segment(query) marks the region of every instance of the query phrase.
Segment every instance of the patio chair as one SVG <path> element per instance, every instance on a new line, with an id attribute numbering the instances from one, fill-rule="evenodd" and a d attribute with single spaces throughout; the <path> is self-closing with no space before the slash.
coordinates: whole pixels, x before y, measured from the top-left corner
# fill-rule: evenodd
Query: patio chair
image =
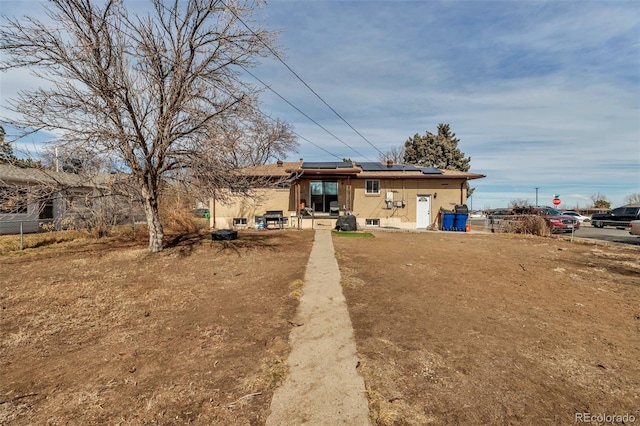
<path id="1" fill-rule="evenodd" d="M 339 214 L 339 205 L 338 201 L 331 201 L 330 204 L 330 216 L 338 216 Z"/>

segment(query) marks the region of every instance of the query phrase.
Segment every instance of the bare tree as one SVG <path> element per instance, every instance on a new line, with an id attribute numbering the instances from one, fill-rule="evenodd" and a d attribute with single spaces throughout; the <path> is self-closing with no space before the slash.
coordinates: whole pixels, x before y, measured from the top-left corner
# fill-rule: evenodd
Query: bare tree
<path id="1" fill-rule="evenodd" d="M 218 135 L 220 147 L 224 147 L 226 160 L 236 168 L 242 168 L 263 165 L 270 161 L 278 160 L 284 158 L 288 152 L 297 152 L 298 146 L 297 140 L 291 129 L 290 125 L 279 120 L 268 117 L 254 109 L 245 120 L 228 122 Z"/>
<path id="2" fill-rule="evenodd" d="M 393 163 L 400 164 L 404 163 L 405 149 L 403 145 L 392 147 L 389 150 L 379 155 L 379 159 L 381 162 L 392 161 Z"/>
<path id="3" fill-rule="evenodd" d="M 629 195 L 625 198 L 625 202 L 626 204 L 635 205 L 640 205 L 640 193 L 637 193 Z"/>
<path id="4" fill-rule="evenodd" d="M 511 207 L 530 207 L 532 206 L 531 202 L 527 199 L 512 199 L 509 203 L 510 208 Z"/>
<path id="5" fill-rule="evenodd" d="M 50 88 L 24 92 L 11 102 L 11 108 L 22 118 L 6 121 L 29 131 L 56 130 L 60 136 L 56 143 L 64 145 L 70 153 L 80 148 L 98 158 L 118 164 L 121 171 L 130 175 L 141 195 L 149 230 L 149 248 L 152 253 L 163 249 L 163 230 L 158 210 L 158 202 L 164 182 L 175 174 L 193 168 L 207 170 L 213 186 L 228 183 L 234 180 L 233 164 L 226 156 L 230 149 L 220 135 L 231 121 L 243 118 L 254 103 L 255 90 L 241 81 L 238 67 L 250 67 L 273 46 L 276 34 L 259 28 L 249 29 L 244 25 L 261 2 L 249 0 L 189 0 L 169 2 L 151 0 L 151 10 L 145 14 L 130 13 L 120 0 L 109 0 L 99 3 L 92 0 L 52 0 L 45 6 L 52 25 L 33 18 L 4 18 L 4 25 L 0 29 L 0 48 L 4 55 L 0 69 L 29 68 L 40 77 L 53 83 Z"/>

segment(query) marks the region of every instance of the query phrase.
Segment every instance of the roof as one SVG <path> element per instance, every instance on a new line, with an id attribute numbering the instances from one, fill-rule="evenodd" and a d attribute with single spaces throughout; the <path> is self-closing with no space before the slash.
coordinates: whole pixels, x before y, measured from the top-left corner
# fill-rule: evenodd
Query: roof
<path id="1" fill-rule="evenodd" d="M 246 175 L 257 176 L 282 177 L 295 175 L 300 176 L 338 175 L 356 178 L 390 178 L 394 179 L 411 178 L 435 178 L 460 179 L 471 180 L 485 177 L 485 175 L 451 170 L 441 170 L 436 168 L 417 165 L 384 163 L 368 162 L 357 163 L 345 162 L 305 162 L 301 160 L 300 162 L 281 162 L 242 169 L 241 173 Z"/>
<path id="2" fill-rule="evenodd" d="M 274 163 L 240 169 L 239 172 L 244 175 L 253 176 L 283 177 L 289 176 L 291 174 L 291 170 L 299 167 L 301 162 L 280 162 L 278 163 Z"/>
<path id="3" fill-rule="evenodd" d="M 60 185 L 70 187 L 94 187 L 97 185 L 86 177 L 80 175 L 46 170 L 35 168 L 22 168 L 7 164 L 0 164 L 0 181 L 9 184 L 30 184 Z"/>

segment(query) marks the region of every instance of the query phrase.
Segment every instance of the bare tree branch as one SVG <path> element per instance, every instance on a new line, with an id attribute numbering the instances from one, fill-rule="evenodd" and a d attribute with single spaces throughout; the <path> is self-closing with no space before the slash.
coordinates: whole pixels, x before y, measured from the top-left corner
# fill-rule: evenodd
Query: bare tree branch
<path id="1" fill-rule="evenodd" d="M 269 125 L 254 112 L 256 91 L 240 80 L 239 69 L 254 66 L 258 58 L 269 54 L 274 45 L 275 33 L 256 27 L 249 30 L 237 20 L 241 15 L 249 23 L 253 11 L 262 4 L 258 1 L 185 0 L 167 3 L 160 0 L 152 0 L 152 8 L 145 15 L 130 13 L 121 0 L 109 0 L 99 3 L 89 0 L 51 0 L 46 7 L 51 26 L 32 18 L 7 19 L 0 29 L 0 48 L 4 57 L 0 69 L 29 68 L 53 85 L 20 94 L 10 105 L 22 117 L 9 123 L 28 129 L 56 130 L 60 136 L 55 142 L 70 152 L 90 151 L 98 158 L 109 159 L 131 175 L 144 204 L 149 230 L 149 249 L 156 252 L 162 249 L 163 232 L 158 213 L 158 202 L 164 180 L 173 178 L 175 170 L 187 177 L 198 176 L 198 186 L 211 189 L 232 186 L 240 176 L 232 171 L 234 167 L 263 162 L 297 146 L 287 125 L 278 121 Z M 202 186 L 205 175 L 209 181 Z"/>

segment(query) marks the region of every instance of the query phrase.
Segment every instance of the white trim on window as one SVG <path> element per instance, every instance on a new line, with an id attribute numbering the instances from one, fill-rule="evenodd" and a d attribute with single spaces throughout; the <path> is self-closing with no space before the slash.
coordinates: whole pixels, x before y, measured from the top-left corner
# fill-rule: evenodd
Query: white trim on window
<path id="1" fill-rule="evenodd" d="M 370 227 L 379 227 L 380 225 L 380 219 L 378 218 L 369 218 L 365 219 L 365 226 Z"/>
<path id="2" fill-rule="evenodd" d="M 247 226 L 247 218 L 233 218 L 233 226 Z"/>
<path id="3" fill-rule="evenodd" d="M 380 180 L 366 180 L 365 185 L 365 194 L 370 195 L 379 195 L 380 193 Z"/>

